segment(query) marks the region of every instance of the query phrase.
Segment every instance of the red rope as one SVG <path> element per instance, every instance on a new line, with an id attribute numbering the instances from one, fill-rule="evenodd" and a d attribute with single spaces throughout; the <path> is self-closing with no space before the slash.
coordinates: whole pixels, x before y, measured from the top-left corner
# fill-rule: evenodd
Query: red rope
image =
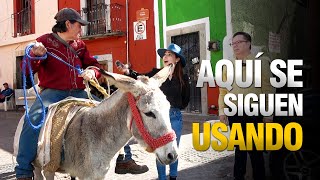
<path id="1" fill-rule="evenodd" d="M 136 106 L 136 102 L 132 94 L 127 92 L 128 100 L 133 117 L 132 119 L 134 119 L 140 134 L 143 138 L 145 142 L 149 145 L 152 150 L 154 150 L 176 139 L 176 135 L 174 131 L 172 130 L 166 134 L 156 139 L 153 138 L 145 128 L 142 120 L 139 111 Z M 130 129 L 131 129 L 132 121 L 131 119 L 130 125 Z"/>

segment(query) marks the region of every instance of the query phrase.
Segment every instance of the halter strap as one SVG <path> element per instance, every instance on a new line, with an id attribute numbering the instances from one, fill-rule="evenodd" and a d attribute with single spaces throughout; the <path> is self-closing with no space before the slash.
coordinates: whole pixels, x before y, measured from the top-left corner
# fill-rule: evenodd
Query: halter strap
<path id="1" fill-rule="evenodd" d="M 131 111 L 133 116 L 130 122 L 130 131 L 131 129 L 131 128 L 133 120 L 134 120 L 138 129 L 140 134 L 151 149 L 153 151 L 158 148 L 176 139 L 176 135 L 174 131 L 172 130 L 167 133 L 164 135 L 158 138 L 153 138 L 147 130 L 146 130 L 144 125 L 140 114 L 139 111 L 136 106 L 136 102 L 132 94 L 131 93 L 127 93 L 128 100 Z"/>

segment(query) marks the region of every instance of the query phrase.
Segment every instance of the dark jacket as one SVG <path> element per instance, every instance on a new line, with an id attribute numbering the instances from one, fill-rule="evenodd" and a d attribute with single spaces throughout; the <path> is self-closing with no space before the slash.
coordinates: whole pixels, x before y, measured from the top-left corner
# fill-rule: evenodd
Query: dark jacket
<path id="1" fill-rule="evenodd" d="M 187 74 L 183 74 L 183 81 L 184 83 L 181 88 L 181 83 L 180 83 L 178 78 L 174 77 L 170 80 L 168 79 L 162 84 L 160 88 L 166 96 L 168 101 L 169 101 L 172 108 L 177 108 L 182 109 L 186 108 L 190 100 L 190 89 L 189 78 Z M 144 75 L 150 77 L 154 76 L 157 73 L 162 69 L 153 68 L 150 72 L 143 74 L 141 74 L 131 69 L 129 69 L 129 76 L 136 79 L 140 75 Z"/>
<path id="2" fill-rule="evenodd" d="M 1 92 L 2 95 L 7 96 L 11 95 L 14 91 L 12 89 L 8 88 L 2 91 Z"/>

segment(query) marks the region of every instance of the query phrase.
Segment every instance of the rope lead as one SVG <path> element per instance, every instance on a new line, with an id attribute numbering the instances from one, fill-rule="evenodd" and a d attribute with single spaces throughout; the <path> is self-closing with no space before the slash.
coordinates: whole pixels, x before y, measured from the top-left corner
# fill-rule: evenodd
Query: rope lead
<path id="1" fill-rule="evenodd" d="M 43 56 L 39 57 L 34 57 L 30 56 L 30 52 L 35 43 L 32 43 L 27 46 L 25 50 L 25 54 L 23 58 L 22 70 L 23 74 L 23 82 L 24 100 L 26 111 L 25 116 L 28 123 L 34 130 L 37 130 L 41 128 L 45 120 L 46 114 L 46 110 L 44 106 L 43 102 L 35 86 L 32 69 L 30 62 L 30 60 L 42 60 L 47 59 L 47 55 L 49 55 L 53 57 L 68 66 L 73 69 L 75 69 L 78 74 L 82 74 L 83 70 L 77 65 L 77 67 L 75 67 L 66 62 L 56 55 L 47 51 Z M 28 66 L 30 79 L 32 84 L 32 86 L 36 94 L 36 96 L 39 100 L 41 104 L 42 108 L 42 117 L 40 123 L 37 125 L 33 124 L 30 119 L 29 115 L 29 111 L 28 104 L 26 96 L 26 66 Z M 88 81 L 101 92 L 104 96 L 104 98 L 106 98 L 110 96 L 103 87 L 101 87 L 96 79 L 94 80 L 96 81 L 92 80 Z M 91 91 L 87 92 L 90 99 L 93 99 L 90 92 Z M 87 68 L 96 68 L 98 67 L 91 66 Z M 86 84 L 86 87 L 88 87 L 88 84 Z"/>

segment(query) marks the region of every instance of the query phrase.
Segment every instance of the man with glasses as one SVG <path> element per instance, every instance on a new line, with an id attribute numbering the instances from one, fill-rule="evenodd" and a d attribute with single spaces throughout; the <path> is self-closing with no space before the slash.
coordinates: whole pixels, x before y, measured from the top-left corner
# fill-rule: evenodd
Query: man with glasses
<path id="1" fill-rule="evenodd" d="M 246 123 L 253 123 L 257 128 L 257 123 L 268 122 L 272 122 L 272 117 L 254 116 L 246 116 L 248 115 L 241 116 L 237 115 L 227 117 L 224 112 L 224 108 L 226 108 L 224 101 L 224 96 L 228 93 L 232 93 L 236 95 L 241 94 L 244 96 L 250 93 L 254 93 L 258 95 L 263 94 L 275 93 L 275 89 L 270 84 L 269 80 L 272 75 L 270 70 L 269 59 L 265 57 L 260 57 L 261 63 L 261 87 L 255 87 L 252 85 L 247 88 L 242 88 L 237 86 L 236 83 L 233 83 L 231 92 L 224 88 L 220 88 L 219 101 L 219 120 L 227 125 L 229 124 L 232 129 L 232 123 L 240 123 L 242 128 L 244 139 L 246 139 Z M 265 180 L 265 168 L 264 164 L 263 151 L 258 151 L 253 143 L 253 151 L 240 150 L 238 145 L 235 148 L 234 173 L 234 180 L 244 180 L 246 172 L 247 152 L 249 154 L 251 161 L 253 172 L 253 179 L 258 180 Z M 248 33 L 242 32 L 236 32 L 233 36 L 231 45 L 233 49 L 235 59 L 242 60 L 243 68 L 243 74 L 246 74 L 246 60 L 256 60 L 255 56 L 251 52 L 251 37 Z M 223 69 L 222 75 L 224 82 L 227 78 L 226 69 Z M 235 60 L 232 60 L 232 63 L 235 64 Z M 268 104 L 268 99 L 266 99 L 266 104 Z M 239 103 L 234 102 L 235 105 Z"/>

